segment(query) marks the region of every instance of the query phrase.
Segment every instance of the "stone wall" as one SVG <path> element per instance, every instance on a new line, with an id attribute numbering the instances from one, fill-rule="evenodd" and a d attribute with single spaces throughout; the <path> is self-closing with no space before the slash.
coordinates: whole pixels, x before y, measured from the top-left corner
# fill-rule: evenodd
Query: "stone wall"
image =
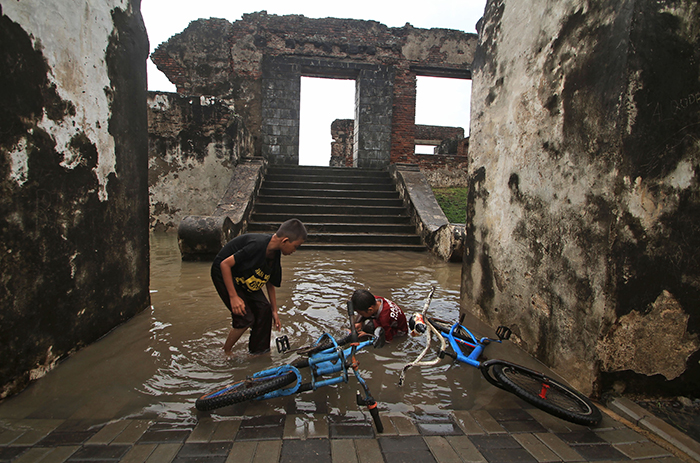
<path id="1" fill-rule="evenodd" d="M 243 159 L 249 158 L 253 152 L 252 140 L 240 117 L 234 113 L 230 102 L 212 97 L 188 97 L 174 93 L 148 92 L 149 185 L 150 211 L 150 228 L 159 231 L 167 231 L 176 229 L 185 215 L 208 215 L 217 207 L 232 177 L 236 165 Z"/>
<path id="2" fill-rule="evenodd" d="M 585 392 L 601 392 L 614 386 L 632 392 L 696 395 L 700 377 L 700 312 L 700 221 L 700 78 L 700 5 L 693 1 L 603 1 L 489 0 L 479 28 L 479 45 L 474 64 L 470 152 L 470 182 L 465 259 L 463 265 L 462 306 L 493 325 L 508 324 L 522 346 Z"/>
<path id="3" fill-rule="evenodd" d="M 469 140 L 464 138 L 464 129 L 455 127 L 415 125 L 416 140 L 426 144 L 436 144 L 436 154 L 416 154 L 412 157 L 413 163 L 420 168 L 432 188 L 457 187 L 465 187 L 469 182 L 467 170 L 468 164 L 468 146 Z M 331 146 L 331 166 L 353 167 L 353 146 L 355 142 L 352 136 L 354 129 L 354 120 L 335 120 L 331 125 L 331 135 L 333 139 Z M 453 153 L 447 154 L 437 154 L 438 148 L 446 140 L 454 142 L 455 148 Z"/>
<path id="4" fill-rule="evenodd" d="M 95 340 L 149 305 L 149 263 L 147 162 L 146 61 L 149 47 L 138 1 L 113 0 L 97 3 L 32 0 L 0 0 L 0 142 L 0 340 L 0 399 L 17 392 L 34 379 L 39 378 L 70 353 Z"/>
<path id="5" fill-rule="evenodd" d="M 210 95 L 231 100 L 254 139 L 255 154 L 264 156 L 270 163 L 298 164 L 299 77 L 304 76 L 353 79 L 357 82 L 353 165 L 363 167 L 382 167 L 394 162 L 415 162 L 414 143 L 416 75 L 470 79 L 477 35 L 446 29 L 417 29 L 408 24 L 401 28 L 389 28 L 377 22 L 333 18 L 313 19 L 298 15 L 280 16 L 260 12 L 246 15 L 234 23 L 219 19 L 194 20 L 184 31 L 159 46 L 150 57 L 156 65 L 176 85 L 178 93 L 186 95 Z"/>

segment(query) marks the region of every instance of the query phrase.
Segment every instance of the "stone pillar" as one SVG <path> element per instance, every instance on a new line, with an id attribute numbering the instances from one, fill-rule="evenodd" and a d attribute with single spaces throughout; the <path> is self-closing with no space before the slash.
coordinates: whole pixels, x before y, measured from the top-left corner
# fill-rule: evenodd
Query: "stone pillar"
<path id="1" fill-rule="evenodd" d="M 356 102 L 353 161 L 354 167 L 375 168 L 388 167 L 390 160 L 392 111 L 394 71 L 386 66 L 373 66 L 360 71 L 356 81 Z"/>
<path id="2" fill-rule="evenodd" d="M 297 165 L 299 160 L 299 130 L 301 77 L 299 64 L 292 60 L 271 57 L 263 59 L 262 98 L 262 123 L 261 128 L 263 157 L 271 164 L 282 164 Z"/>

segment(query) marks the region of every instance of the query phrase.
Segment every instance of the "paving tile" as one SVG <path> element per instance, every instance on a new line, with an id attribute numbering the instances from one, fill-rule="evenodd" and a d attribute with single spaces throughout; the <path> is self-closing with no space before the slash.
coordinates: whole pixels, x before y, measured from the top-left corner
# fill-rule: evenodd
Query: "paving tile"
<path id="1" fill-rule="evenodd" d="M 169 463 L 173 461 L 178 452 L 181 445 L 173 443 L 167 443 L 165 444 L 158 444 L 153 451 L 148 457 L 144 463 Z"/>
<path id="2" fill-rule="evenodd" d="M 485 458 L 467 436 L 449 436 L 445 438 L 462 460 L 466 462 L 486 462 Z"/>
<path id="3" fill-rule="evenodd" d="M 453 411 L 452 414 L 455 421 L 465 434 L 484 434 L 485 432 L 483 428 L 481 428 L 470 412 L 466 411 Z"/>
<path id="4" fill-rule="evenodd" d="M 595 433 L 589 430 L 584 431 L 576 431 L 565 433 L 556 433 L 557 436 L 565 442 L 571 445 L 584 444 L 591 444 L 604 443 L 605 441 L 599 436 Z"/>
<path id="5" fill-rule="evenodd" d="M 439 435 L 443 436 L 450 435 L 462 435 L 463 433 L 459 427 L 452 421 L 450 415 L 442 414 L 421 414 L 413 416 L 414 422 L 417 429 L 420 434 L 426 436 L 434 436 Z"/>
<path id="6" fill-rule="evenodd" d="M 537 422 L 550 432 L 555 433 L 565 433 L 575 431 L 579 431 L 587 429 L 587 428 L 558 418 L 537 408 L 527 409 L 527 413 L 531 415 Z"/>
<path id="7" fill-rule="evenodd" d="M 267 415 L 244 419 L 241 423 L 237 434 L 236 435 L 236 440 L 268 440 L 281 439 L 283 436 L 285 415 Z"/>
<path id="8" fill-rule="evenodd" d="M 618 444 L 614 444 L 615 448 L 631 459 L 637 460 L 645 458 L 654 458 L 669 457 L 673 455 L 670 452 L 662 447 L 650 441 L 640 442 Z"/>
<path id="9" fill-rule="evenodd" d="M 141 445 L 134 445 L 120 461 L 120 463 L 144 463 L 148 458 L 154 451 L 157 446 L 156 444 L 143 444 Z"/>
<path id="10" fill-rule="evenodd" d="M 624 428 L 620 429 L 608 429 L 599 431 L 597 430 L 593 432 L 605 441 L 612 444 L 623 444 L 649 441 L 646 437 L 639 433 L 629 428 Z"/>
<path id="11" fill-rule="evenodd" d="M 450 444 L 444 436 L 425 436 L 424 440 L 428 446 L 432 455 L 438 463 L 462 463 L 462 460 L 455 450 Z"/>
<path id="12" fill-rule="evenodd" d="M 530 420 L 528 421 L 499 421 L 500 425 L 509 433 L 528 433 L 547 432 L 547 429 L 538 422 L 534 420 Z"/>
<path id="13" fill-rule="evenodd" d="M 487 410 L 478 410 L 471 412 L 472 416 L 478 424 L 486 433 L 491 434 L 506 433 L 506 431 L 493 417 Z"/>
<path id="14" fill-rule="evenodd" d="M 178 452 L 177 457 L 189 458 L 194 457 L 198 457 L 227 456 L 231 449 L 233 443 L 220 442 L 215 443 L 186 443 L 181 446 Z"/>
<path id="15" fill-rule="evenodd" d="M 87 440 L 86 445 L 92 445 L 109 444 L 119 435 L 124 431 L 129 424 L 127 420 L 122 420 L 111 423 L 109 423 L 103 427 L 95 434 Z"/>
<path id="16" fill-rule="evenodd" d="M 233 442 L 240 428 L 241 420 L 224 420 L 217 422 L 216 427 L 210 438 L 210 442 Z"/>
<path id="17" fill-rule="evenodd" d="M 399 462 L 403 463 L 418 462 L 434 462 L 435 460 L 432 455 L 429 448 L 423 438 L 419 436 L 398 436 L 396 437 L 390 436 L 388 437 L 381 437 L 377 439 L 387 463 Z"/>
<path id="18" fill-rule="evenodd" d="M 609 444 L 583 444 L 574 446 L 573 447 L 581 456 L 588 461 L 602 461 L 607 460 L 616 461 L 627 460 L 629 458 Z"/>
<path id="19" fill-rule="evenodd" d="M 37 446 L 46 447 L 51 447 L 65 445 L 79 445 L 86 441 L 96 434 L 97 431 L 79 431 L 67 432 L 53 431 L 36 444 Z"/>
<path id="20" fill-rule="evenodd" d="M 13 429 L 18 430 L 25 430 L 25 432 L 13 441 L 11 445 L 17 445 L 19 446 L 26 445 L 30 446 L 35 444 L 44 438 L 62 424 L 64 420 L 48 419 L 22 419 L 13 423 Z"/>
<path id="21" fill-rule="evenodd" d="M 258 442 L 252 462 L 255 463 L 267 463 L 278 462 L 280 457 L 282 442 L 281 438 L 280 440 L 275 440 L 268 442 Z"/>
<path id="22" fill-rule="evenodd" d="M 372 463 L 383 462 L 384 460 L 378 440 L 372 439 L 364 439 L 360 440 L 353 440 L 359 463 Z"/>
<path id="23" fill-rule="evenodd" d="M 255 455 L 255 453 L 258 443 L 253 441 L 247 441 L 245 442 L 234 442 L 232 448 L 226 461 L 228 463 L 248 462 L 252 462 Z"/>
<path id="24" fill-rule="evenodd" d="M 560 461 L 559 456 L 555 453 L 533 434 L 526 433 L 514 434 L 513 438 L 539 462 L 543 463 L 548 462 L 556 462 Z"/>
<path id="25" fill-rule="evenodd" d="M 193 430 L 188 437 L 185 443 L 205 443 L 210 441 L 213 434 L 217 427 L 218 423 L 209 417 L 205 417 L 199 419 L 196 425 Z"/>
<path id="26" fill-rule="evenodd" d="M 335 440 L 330 440 L 331 452 L 331 461 L 334 463 L 358 463 L 358 459 L 354 441 L 350 439 L 337 439 Z"/>
<path id="27" fill-rule="evenodd" d="M 418 435 L 419 431 L 411 419 L 403 415 L 390 415 L 389 419 L 392 423 L 398 435 L 404 436 L 413 435 Z"/>
<path id="28" fill-rule="evenodd" d="M 487 411 L 494 419 L 500 422 L 503 421 L 532 421 L 534 420 L 533 416 L 526 411 L 522 409 L 492 409 Z"/>
<path id="29" fill-rule="evenodd" d="M 483 452 L 486 449 L 518 449 L 523 447 L 511 436 L 503 434 L 498 435 L 476 435 L 468 436 L 477 449 Z"/>
<path id="30" fill-rule="evenodd" d="M 329 427 L 328 422 L 325 415 L 321 414 L 313 414 L 307 424 L 307 438 L 329 438 Z"/>
<path id="31" fill-rule="evenodd" d="M 41 461 L 45 457 L 55 449 L 51 448 L 41 448 L 33 447 L 35 448 L 30 448 L 22 453 L 19 457 L 13 460 L 12 459 L 13 463 L 33 463 Z M 0 460 L 4 460 L 4 459 L 0 450 Z"/>
<path id="32" fill-rule="evenodd" d="M 537 460 L 523 448 L 513 449 L 515 448 L 502 448 L 498 449 L 482 449 L 480 450 L 489 463 L 511 463 L 515 462 L 522 463 L 537 463 Z"/>
<path id="33" fill-rule="evenodd" d="M 317 463 L 331 463 L 331 448 L 329 439 L 309 439 L 305 440 L 283 440 L 280 456 L 280 463 L 297 463 L 300 461 L 305 461 Z"/>
<path id="34" fill-rule="evenodd" d="M 191 431 L 179 429 L 148 429 L 137 441 L 138 444 L 152 443 L 159 444 L 179 444 L 185 441 L 189 435 Z"/>
<path id="35" fill-rule="evenodd" d="M 329 434 L 330 438 L 350 438 L 354 439 L 371 438 L 375 436 L 373 424 L 366 419 L 363 415 L 348 415 L 331 415 L 328 417 L 329 423 Z"/>
<path id="36" fill-rule="evenodd" d="M 127 445 L 92 445 L 88 446 L 84 446 L 71 455 L 68 461 L 77 461 L 86 460 L 90 461 L 99 460 L 114 460 L 118 461 L 122 457 L 129 451 L 131 447 Z"/>
<path id="37" fill-rule="evenodd" d="M 0 461 L 9 461 L 17 457 L 28 450 L 31 447 L 20 446 L 15 447 L 0 447 Z"/>
<path id="38" fill-rule="evenodd" d="M 581 455 L 577 453 L 574 449 L 554 434 L 550 433 L 537 433 L 536 436 L 539 439 L 561 458 L 561 460 L 565 462 L 582 461 L 583 459 Z"/>
<path id="39" fill-rule="evenodd" d="M 113 439 L 112 444 L 135 444 L 139 440 L 152 424 L 152 421 L 148 420 L 127 420 L 128 424 L 124 430 L 117 436 Z"/>
<path id="40" fill-rule="evenodd" d="M 26 432 L 26 430 L 11 430 L 7 429 L 0 432 L 0 446 L 7 445 L 11 444 Z"/>
<path id="41" fill-rule="evenodd" d="M 62 463 L 66 461 L 69 457 L 81 448 L 77 446 L 64 446 L 62 447 L 57 447 L 52 449 L 45 457 L 41 459 L 41 463 Z"/>

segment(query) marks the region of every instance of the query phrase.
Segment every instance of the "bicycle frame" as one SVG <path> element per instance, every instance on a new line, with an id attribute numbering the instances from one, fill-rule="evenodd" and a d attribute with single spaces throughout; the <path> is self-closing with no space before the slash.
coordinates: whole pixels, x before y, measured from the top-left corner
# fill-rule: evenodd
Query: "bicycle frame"
<path id="1" fill-rule="evenodd" d="M 354 358 L 356 352 L 374 343 L 374 338 L 352 344 L 343 350 L 339 347 L 335 338 L 328 333 L 324 333 L 315 343 L 317 345 L 327 338 L 331 340 L 334 346 L 309 356 L 309 368 L 311 372 L 311 385 L 310 389 L 299 390 L 303 386 L 301 370 L 291 365 L 283 365 L 279 367 L 261 371 L 251 376 L 255 378 L 259 378 L 278 375 L 285 372 L 293 372 L 297 377 L 296 383 L 290 387 L 273 391 L 255 399 L 262 400 L 290 395 L 307 390 L 315 390 L 321 387 L 349 382 L 348 367 L 352 368 L 354 374 L 360 383 L 366 388 L 366 384 L 362 378 L 357 368 L 357 363 Z M 320 377 L 334 374 L 341 373 L 337 376 L 325 379 L 319 379 Z"/>

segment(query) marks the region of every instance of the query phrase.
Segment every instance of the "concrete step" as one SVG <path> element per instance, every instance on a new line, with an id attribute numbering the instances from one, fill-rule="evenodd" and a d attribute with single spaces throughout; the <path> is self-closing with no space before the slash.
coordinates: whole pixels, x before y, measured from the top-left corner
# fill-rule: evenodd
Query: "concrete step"
<path id="1" fill-rule="evenodd" d="M 283 221 L 294 217 L 304 222 L 309 233 L 303 249 L 350 250 L 401 250 L 424 251 L 425 247 L 411 222 L 410 215 L 398 193 L 387 170 L 319 167 L 313 166 L 270 166 L 258 193 L 248 224 L 248 231 L 272 233 Z"/>
<path id="2" fill-rule="evenodd" d="M 307 197 L 342 197 L 365 198 L 399 198 L 399 194 L 393 187 L 382 190 L 357 188 L 349 189 L 329 189 L 329 184 L 319 184 L 318 188 L 308 188 L 304 185 L 299 185 L 296 187 L 279 187 L 276 185 L 270 185 L 266 184 L 265 187 L 261 187 L 258 196 L 284 196 Z"/>
<path id="3" fill-rule="evenodd" d="M 345 197 L 303 196 L 280 196 L 258 195 L 256 202 L 256 206 L 266 204 L 292 205 L 337 206 L 358 206 L 381 207 L 390 207 L 403 209 L 403 201 L 399 198 L 387 198 L 365 197 L 356 198 L 354 197 Z"/>
<path id="4" fill-rule="evenodd" d="M 316 223 L 305 221 L 304 223 L 309 234 L 335 233 L 340 234 L 367 234 L 396 235 L 415 235 L 415 227 L 409 223 L 401 224 L 373 223 Z M 256 233 L 274 233 L 279 226 L 280 222 L 274 221 L 268 222 L 253 222 L 249 224 L 248 231 Z"/>
<path id="5" fill-rule="evenodd" d="M 274 222 L 277 226 L 286 220 L 293 218 L 297 218 L 305 224 L 310 223 L 339 224 L 337 225 L 352 224 L 410 224 L 410 218 L 408 215 L 396 216 L 378 215 L 374 216 L 363 216 L 359 215 L 351 216 L 340 214 L 305 214 L 301 213 L 293 215 L 283 211 L 272 213 L 254 213 L 251 218 L 248 228 L 262 222 Z"/>
<path id="6" fill-rule="evenodd" d="M 337 215 L 381 216 L 398 216 L 407 215 L 406 209 L 402 206 L 383 206 L 343 205 L 301 204 L 267 203 L 256 203 L 253 210 L 253 214 L 283 213 L 293 217 L 302 214 L 311 214 L 326 215 L 330 214 Z"/>

